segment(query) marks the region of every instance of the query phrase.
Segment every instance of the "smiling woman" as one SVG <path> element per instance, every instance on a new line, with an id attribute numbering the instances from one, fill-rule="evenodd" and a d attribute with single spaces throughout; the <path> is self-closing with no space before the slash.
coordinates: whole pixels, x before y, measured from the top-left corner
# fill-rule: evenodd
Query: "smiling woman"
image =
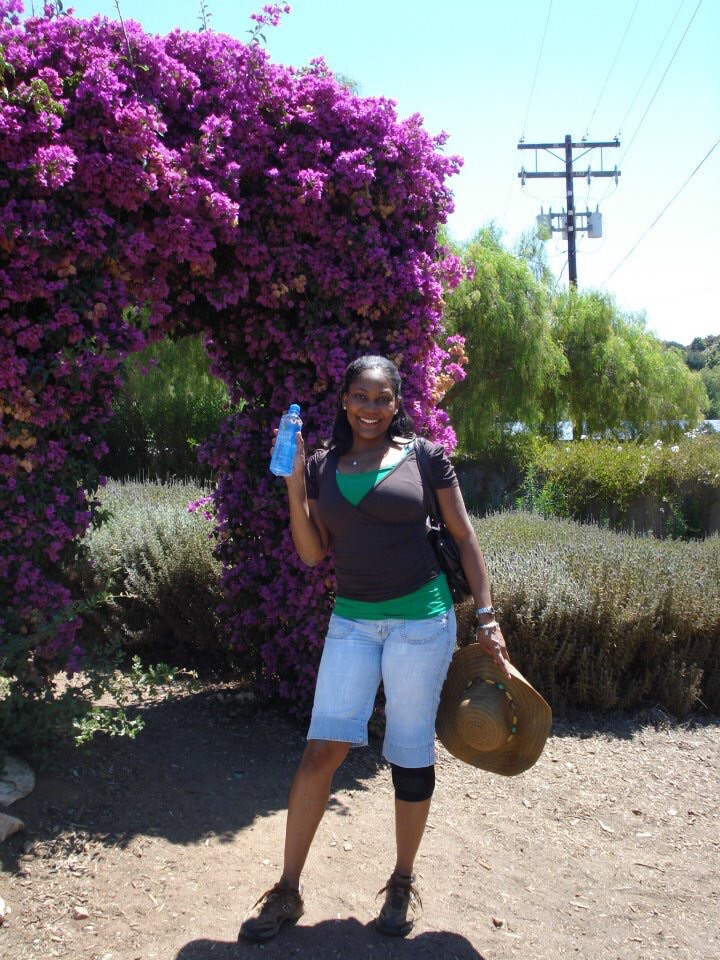
<path id="1" fill-rule="evenodd" d="M 389 465 L 399 460 L 397 443 L 393 442 L 395 434 L 412 436 L 412 426 L 403 407 L 400 392 L 400 376 L 394 364 L 382 357 L 363 357 L 350 364 L 346 373 L 339 404 L 344 415 L 336 419 L 336 432 L 340 433 L 334 439 L 339 450 L 345 455 L 342 464 L 344 472 L 351 472 L 348 467 L 369 469 L 379 457 L 379 465 Z M 350 449 L 344 449 L 349 441 Z"/>
<path id="2" fill-rule="evenodd" d="M 359 375 L 352 385 L 351 390 L 344 398 L 343 405 L 350 426 L 354 435 L 354 449 L 350 451 L 353 467 L 358 465 L 357 457 L 364 458 L 379 452 L 383 455 L 388 452 L 392 441 L 386 438 L 399 404 L 384 374 L 378 369 L 370 369 Z"/>
<path id="3" fill-rule="evenodd" d="M 426 444 L 430 472 L 442 518 L 457 545 L 477 605 L 477 649 L 491 656 L 506 678 L 508 657 L 503 635 L 495 619 L 485 562 L 467 516 L 452 465 L 439 445 L 414 440 L 414 428 L 403 407 L 401 376 L 393 363 L 383 356 L 363 356 L 348 365 L 339 392 L 331 443 L 306 460 L 301 436 L 292 475 L 286 478 L 292 539 L 304 564 L 316 566 L 332 551 L 338 588 L 320 662 L 307 746 L 290 792 L 283 872 L 277 884 L 259 899 L 241 926 L 241 935 L 254 941 L 274 937 L 284 921 L 296 921 L 304 911 L 299 877 L 328 801 L 333 776 L 351 746 L 367 745 L 368 723 L 381 680 L 386 697 L 386 725 L 383 753 L 391 766 L 394 787 L 397 854 L 376 926 L 385 934 L 403 936 L 410 932 L 419 898 L 414 885 L 413 866 L 426 824 L 435 783 L 435 720 L 442 687 L 455 646 L 456 626 L 452 595 L 427 536 L 427 505 L 415 442 Z"/>

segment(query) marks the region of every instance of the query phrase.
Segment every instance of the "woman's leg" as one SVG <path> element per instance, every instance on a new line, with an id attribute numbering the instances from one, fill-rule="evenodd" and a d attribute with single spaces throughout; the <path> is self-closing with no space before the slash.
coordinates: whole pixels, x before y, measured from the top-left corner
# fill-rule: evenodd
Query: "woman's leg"
<path id="1" fill-rule="evenodd" d="M 424 833 L 435 783 L 434 756 L 434 727 L 441 686 L 446 674 L 454 645 L 454 617 L 452 613 L 445 617 L 402 624 L 386 642 L 383 659 L 383 674 L 386 696 L 386 730 L 384 754 L 391 763 L 395 797 L 396 860 L 394 869 L 384 889 L 385 899 L 376 921 L 376 928 L 385 935 L 405 937 L 414 927 L 414 913 L 421 904 L 413 873 L 415 860 Z"/>
<path id="2" fill-rule="evenodd" d="M 423 836 L 431 804 L 431 799 L 414 802 L 408 802 L 395 798 L 395 828 L 397 855 L 394 873 L 404 877 L 410 877 L 413 873 L 415 859 Z"/>
<path id="3" fill-rule="evenodd" d="M 371 712 L 381 673 L 382 640 L 374 622 L 352 621 L 333 614 L 330 621 L 319 669 L 307 745 L 290 791 L 286 832 L 284 868 L 281 883 L 296 889 L 313 838 L 327 806 L 333 776 L 352 744 L 367 742 L 367 722 Z"/>
<path id="4" fill-rule="evenodd" d="M 290 789 L 286 828 L 283 872 L 280 882 L 283 886 L 298 890 L 300 877 L 313 839 L 327 806 L 333 775 L 349 751 L 350 743 L 321 740 L 309 740 Z"/>
<path id="5" fill-rule="evenodd" d="M 414 926 L 414 913 L 421 904 L 419 893 L 414 885 L 415 881 L 413 872 L 415 859 L 424 831 L 431 802 L 430 798 L 414 801 L 402 800 L 396 796 L 395 803 L 395 818 L 397 857 L 395 867 L 386 885 L 380 893 L 385 893 L 385 900 L 376 921 L 376 928 L 382 933 L 393 936 L 406 936 Z M 401 771 L 402 775 L 409 771 Z"/>
<path id="6" fill-rule="evenodd" d="M 381 928 L 386 932 L 404 934 L 412 924 L 405 917 L 413 889 L 409 886 L 416 856 L 426 827 L 434 784 L 434 728 L 440 693 L 454 649 L 456 626 L 454 611 L 450 609 L 446 614 L 423 621 L 399 621 L 386 641 L 383 653 L 382 669 L 386 698 L 386 729 L 384 753 L 393 766 L 393 780 L 396 794 L 395 809 L 396 862 L 391 881 L 399 877 L 407 893 L 390 909 L 388 901 L 383 909 Z M 394 888 L 389 891 L 390 900 L 395 901 Z"/>
<path id="7" fill-rule="evenodd" d="M 276 934 L 284 922 L 297 920 L 303 915 L 304 907 L 299 890 L 299 881 L 312 842 L 327 805 L 333 776 L 352 744 L 366 743 L 368 721 L 380 679 L 381 642 L 374 624 L 364 627 L 362 622 L 349 621 L 332 614 L 319 669 L 308 742 L 291 787 L 288 804 L 283 871 L 279 883 L 260 897 L 241 925 L 240 936 L 253 940 L 268 940 Z"/>
<path id="8" fill-rule="evenodd" d="M 284 922 L 296 922 L 305 912 L 299 882 L 300 876 L 315 833 L 326 808 L 333 774 L 346 755 L 350 743 L 312 740 L 307 745 L 291 787 L 287 817 L 283 874 L 278 883 L 259 898 L 243 920 L 239 936 L 252 941 L 267 941 L 276 935 Z"/>

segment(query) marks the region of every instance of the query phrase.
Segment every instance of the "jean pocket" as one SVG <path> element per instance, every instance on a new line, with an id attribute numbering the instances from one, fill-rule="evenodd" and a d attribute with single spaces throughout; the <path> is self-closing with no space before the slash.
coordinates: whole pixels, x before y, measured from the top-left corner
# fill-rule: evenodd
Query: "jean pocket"
<path id="1" fill-rule="evenodd" d="M 333 614 L 329 622 L 326 637 L 326 639 L 342 640 L 348 638 L 353 632 L 356 625 L 353 621 L 340 617 Z"/>
<path id="2" fill-rule="evenodd" d="M 404 620 L 401 629 L 403 640 L 411 644 L 426 644 L 448 636 L 449 616 L 447 612 L 438 616 L 422 620 Z"/>

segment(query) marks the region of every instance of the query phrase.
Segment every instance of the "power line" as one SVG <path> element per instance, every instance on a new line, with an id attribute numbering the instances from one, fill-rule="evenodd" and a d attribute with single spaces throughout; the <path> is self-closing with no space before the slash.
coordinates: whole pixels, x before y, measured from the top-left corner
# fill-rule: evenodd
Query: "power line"
<path id="1" fill-rule="evenodd" d="M 631 14 L 611 65 L 586 128 L 585 134 L 585 138 L 589 138 L 589 130 L 605 91 L 623 46 L 640 1 L 636 0 L 634 7 Z"/>
<path id="2" fill-rule="evenodd" d="M 684 31 L 650 100 L 634 132 L 619 161 L 619 166 L 625 160 L 651 107 L 654 102 L 659 91 L 680 48 L 702 4 L 702 0 L 698 0 L 697 5 Z M 609 186 L 599 201 L 603 202 L 609 190 Z"/>
<path id="3" fill-rule="evenodd" d="M 643 240 L 655 226 L 676 199 L 689 183 L 718 146 L 720 145 L 720 139 L 718 139 L 695 168 L 675 194 L 666 204 L 655 219 L 636 242 L 634 245 L 606 278 L 600 286 L 604 286 L 623 264 L 632 254 Z"/>
<path id="4" fill-rule="evenodd" d="M 549 22 L 552 9 L 552 4 L 553 0 L 549 0 L 549 5 L 539 53 L 527 106 L 520 139 L 524 140 L 526 127 L 536 83 L 544 47 Z"/>
<path id="5" fill-rule="evenodd" d="M 566 267 L 568 266 L 569 261 L 566 259 L 561 270 L 556 279 L 553 288 L 552 293 L 553 297 L 557 291 L 557 290 Z"/>
<path id="6" fill-rule="evenodd" d="M 648 78 L 673 27 L 686 0 L 681 0 L 671 22 L 660 44 L 657 49 L 645 75 L 638 88 L 618 128 L 618 136 L 619 138 L 626 122 Z"/>
<path id="7" fill-rule="evenodd" d="M 600 244 L 593 249 L 586 248 L 583 237 L 582 246 L 578 251 L 582 253 L 583 259 L 599 254 L 604 248 L 607 242 L 607 236 L 604 235 Z"/>
<path id="8" fill-rule="evenodd" d="M 531 106 L 541 61 L 551 13 L 553 0 L 549 0 L 548 10 L 534 75 L 529 96 L 521 133 L 520 140 L 524 140 L 526 126 Z M 505 218 L 510 200 L 511 193 L 516 182 L 516 172 L 513 170 L 510 183 L 506 197 L 503 214 L 503 220 Z"/>
<path id="9" fill-rule="evenodd" d="M 632 136 L 620 160 L 620 164 L 625 160 L 650 109 L 680 48 L 702 4 L 702 0 L 698 0 L 697 5 L 687 26 L 675 49 L 671 58 L 653 94 L 651 99 Z"/>

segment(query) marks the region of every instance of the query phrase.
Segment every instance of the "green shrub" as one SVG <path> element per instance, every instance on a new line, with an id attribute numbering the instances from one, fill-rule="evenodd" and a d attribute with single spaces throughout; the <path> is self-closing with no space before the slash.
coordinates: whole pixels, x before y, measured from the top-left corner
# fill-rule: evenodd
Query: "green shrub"
<path id="1" fill-rule="evenodd" d="M 532 464 L 528 469 L 515 505 L 517 509 L 539 514 L 544 517 L 566 518 L 569 514 L 569 509 L 562 485 L 551 478 L 544 479 L 536 467 Z"/>
<path id="2" fill-rule="evenodd" d="M 103 507 L 111 516 L 103 525 L 86 536 L 88 558 L 82 573 L 85 591 L 90 595 L 103 589 L 108 596 L 85 623 L 84 636 L 90 638 L 99 631 L 107 638 L 130 650 L 141 650 L 166 656 L 174 663 L 193 663 L 206 656 L 215 662 L 220 656 L 220 626 L 216 610 L 221 598 L 220 584 L 221 566 L 213 555 L 212 528 L 200 511 L 189 512 L 188 503 L 202 498 L 208 490 L 189 482 L 175 482 L 170 484 L 110 481 L 100 495 Z"/>
<path id="3" fill-rule="evenodd" d="M 110 481 L 99 493 L 103 523 L 87 533 L 69 577 L 81 595 L 73 607 L 84 619 L 79 641 L 85 653 L 80 672 L 69 683 L 63 675 L 50 683 L 38 684 L 30 673 L 25 677 L 0 677 L 0 768 L 5 752 L 16 752 L 42 764 L 58 743 L 72 739 L 80 745 L 99 733 L 134 737 L 142 727 L 141 717 L 128 715 L 126 707 L 137 695 L 153 694 L 158 686 L 176 677 L 179 668 L 196 662 L 214 666 L 225 657 L 216 609 L 220 600 L 220 564 L 213 557 L 212 527 L 200 512 L 188 513 L 188 503 L 202 498 L 208 491 L 187 481 L 169 484 Z M 160 652 L 173 664 L 143 665 L 138 653 L 154 661 Z M 101 697 L 106 704 L 108 695 L 113 706 L 97 705 Z M 136 653 L 129 666 L 127 652 Z"/>
<path id="4" fill-rule="evenodd" d="M 710 401 L 710 405 L 707 411 L 708 418 L 715 419 L 720 418 L 720 361 L 713 366 L 706 366 L 701 369 L 700 375 L 702 379 Z"/>
<path id="5" fill-rule="evenodd" d="M 124 364 L 124 384 L 113 405 L 114 417 L 106 426 L 104 438 L 110 450 L 103 461 L 103 469 L 109 476 L 119 479 L 138 476 L 153 478 L 191 477 L 207 481 L 210 477 L 210 469 L 197 461 L 197 447 L 216 431 L 231 410 L 226 384 L 210 375 L 207 355 L 200 338 L 193 336 L 176 341 L 167 340 L 149 345 L 143 352 L 129 356 Z"/>
<path id="6" fill-rule="evenodd" d="M 482 449 L 482 457 L 455 455 L 453 459 L 467 508 L 482 514 L 514 505 L 528 472 L 534 469 L 534 465 L 547 441 L 526 431 L 505 433 L 498 437 L 488 439 Z"/>
<path id="7" fill-rule="evenodd" d="M 138 657 L 133 658 L 129 668 L 120 671 L 122 651 L 112 645 L 97 642 L 85 662 L 82 674 L 76 675 L 69 681 L 65 676 L 56 677 L 53 683 L 36 686 L 20 683 L 16 678 L 0 677 L 0 773 L 7 754 L 18 754 L 41 766 L 45 764 L 56 747 L 72 740 L 77 745 L 85 744 L 98 734 L 134 738 L 144 727 L 142 716 L 131 716 L 128 710 L 130 703 L 146 696 L 154 696 L 160 686 L 173 681 L 183 672 L 164 663 L 144 667 Z"/>
<path id="8" fill-rule="evenodd" d="M 628 526 L 626 512 L 632 503 L 642 498 L 653 498 L 666 516 L 665 531 L 672 536 L 683 537 L 701 534 L 703 528 L 698 505 L 699 496 L 720 490 L 720 434 L 705 434 L 684 438 L 676 444 L 627 442 L 623 443 L 585 440 L 568 443 L 538 444 L 534 449 L 534 460 L 527 474 L 519 505 L 544 515 L 567 516 L 580 521 L 608 522 L 617 529 Z"/>
<path id="9" fill-rule="evenodd" d="M 720 538 L 686 543 L 622 534 L 566 520 L 549 519 L 524 511 L 491 515 L 475 522 L 488 563 L 493 591 L 515 664 L 545 695 L 557 713 L 572 708 L 597 710 L 632 709 L 650 702 L 680 716 L 700 704 L 720 713 L 720 663 L 714 655 L 720 640 Z M 197 513 L 187 513 L 187 502 L 202 497 L 203 488 L 190 484 L 110 483 L 102 493 L 103 506 L 113 515 L 101 528 L 88 535 L 89 568 L 85 586 L 92 591 L 104 586 L 112 597 L 97 609 L 88 628 L 175 663 L 191 660 L 215 663 L 225 654 L 216 609 L 220 598 L 219 565 L 213 557 L 208 523 Z M 467 643 L 472 635 L 472 604 L 459 608 L 460 642 Z"/>
<path id="10" fill-rule="evenodd" d="M 685 714 L 699 704 L 720 713 L 720 663 L 716 655 L 720 638 L 720 538 L 684 543 L 617 533 L 565 520 L 546 520 L 537 515 L 521 511 L 494 515 L 475 522 L 490 573 L 493 593 L 514 662 L 559 713 L 571 707 L 595 710 L 630 709 L 646 703 L 659 704 L 674 714 Z M 459 612 L 461 644 L 472 637 L 472 608 L 468 603 Z"/>

